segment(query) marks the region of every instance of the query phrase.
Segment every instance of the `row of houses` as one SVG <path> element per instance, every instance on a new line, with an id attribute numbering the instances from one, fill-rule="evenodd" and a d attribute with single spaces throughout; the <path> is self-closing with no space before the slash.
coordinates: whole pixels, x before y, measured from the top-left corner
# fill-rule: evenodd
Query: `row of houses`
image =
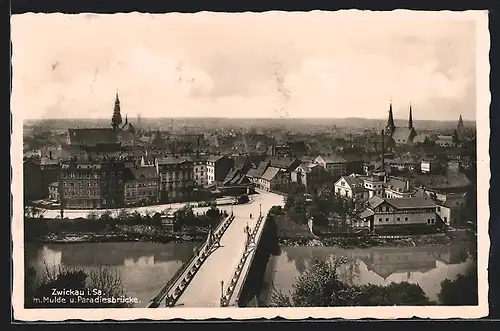
<path id="1" fill-rule="evenodd" d="M 341 177 L 334 185 L 335 194 L 358 202 L 359 210 L 357 220 L 353 223 L 354 227 L 367 227 L 372 230 L 381 227 L 435 225 L 438 218 L 443 223 L 447 225 L 457 225 L 465 221 L 461 219 L 463 208 L 465 207 L 467 191 L 471 184 L 470 180 L 463 174 L 433 175 L 423 175 L 412 178 L 401 178 L 390 176 L 384 173 L 367 175 L 353 174 Z"/>

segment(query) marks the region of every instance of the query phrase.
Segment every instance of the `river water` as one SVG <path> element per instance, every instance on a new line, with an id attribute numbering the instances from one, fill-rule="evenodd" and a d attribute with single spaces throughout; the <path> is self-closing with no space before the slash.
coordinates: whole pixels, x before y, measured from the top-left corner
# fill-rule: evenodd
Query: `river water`
<path id="1" fill-rule="evenodd" d="M 279 289 L 286 293 L 291 290 L 296 278 L 305 269 L 311 258 L 318 257 L 346 256 L 348 261 L 340 272 L 344 280 L 353 284 L 368 284 L 386 285 L 392 282 L 406 281 L 419 284 L 431 300 L 436 300 L 441 281 L 447 278 L 454 279 L 460 274 L 464 273 L 473 262 L 469 256 L 467 244 L 462 243 L 439 246 L 400 248 L 393 247 L 360 249 L 342 249 L 331 247 L 282 247 L 279 255 L 270 257 L 264 277 L 264 286 L 259 299 L 259 306 L 267 306 L 270 288 Z M 136 307 L 145 307 L 174 273 L 190 258 L 194 245 L 185 243 L 158 244 L 142 242 L 127 242 L 123 243 L 99 243 L 26 245 L 26 264 L 41 272 L 48 266 L 58 265 L 81 268 L 89 270 L 103 264 L 120 271 L 127 295 L 138 298 L 140 302 Z"/>

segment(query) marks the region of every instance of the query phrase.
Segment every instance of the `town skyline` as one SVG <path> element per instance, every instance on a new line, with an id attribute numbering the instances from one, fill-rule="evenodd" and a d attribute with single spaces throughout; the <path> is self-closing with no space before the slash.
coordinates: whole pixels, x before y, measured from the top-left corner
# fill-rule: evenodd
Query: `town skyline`
<path id="1" fill-rule="evenodd" d="M 25 119 L 58 118 L 108 118 L 112 108 L 115 92 L 119 93 L 123 113 L 134 119 L 139 113 L 144 118 L 190 118 L 197 117 L 220 118 L 362 118 L 385 119 L 392 99 L 395 119 L 407 119 L 410 102 L 415 120 L 437 120 L 456 121 L 460 115 L 467 121 L 476 119 L 476 77 L 475 22 L 456 15 L 457 19 L 437 19 L 413 12 L 408 20 L 389 13 L 356 13 L 356 20 L 346 12 L 318 12 L 314 14 L 277 12 L 234 14 L 229 15 L 209 13 L 152 15 L 140 14 L 92 15 L 27 14 L 12 17 L 13 66 L 12 110 L 22 112 Z M 33 51 L 43 48 L 44 52 Z"/>

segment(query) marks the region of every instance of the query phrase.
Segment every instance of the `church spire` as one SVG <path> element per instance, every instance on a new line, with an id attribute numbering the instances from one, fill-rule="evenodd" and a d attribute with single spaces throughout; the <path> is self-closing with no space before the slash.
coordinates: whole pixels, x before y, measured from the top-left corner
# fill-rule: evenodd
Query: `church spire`
<path id="1" fill-rule="evenodd" d="M 410 102 L 409 111 L 409 115 L 408 128 L 411 129 L 413 128 L 412 113 L 412 107 Z"/>
<path id="2" fill-rule="evenodd" d="M 392 135 L 396 127 L 395 126 L 394 122 L 392 105 L 392 101 L 391 99 L 389 110 L 388 120 L 386 130 L 387 128 L 387 134 Z"/>
<path id="3" fill-rule="evenodd" d="M 120 102 L 118 94 L 118 92 L 117 91 L 115 99 L 114 110 L 111 122 L 113 129 L 117 129 L 122 122 L 121 111 Z"/>

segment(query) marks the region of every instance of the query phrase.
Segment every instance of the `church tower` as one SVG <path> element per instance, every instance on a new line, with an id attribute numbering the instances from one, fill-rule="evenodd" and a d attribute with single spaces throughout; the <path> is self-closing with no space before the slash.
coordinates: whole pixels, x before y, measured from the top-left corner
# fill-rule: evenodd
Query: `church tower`
<path id="1" fill-rule="evenodd" d="M 411 129 L 413 128 L 412 113 L 412 107 L 410 102 L 409 111 L 409 115 L 408 128 Z"/>
<path id="2" fill-rule="evenodd" d="M 386 128 L 386 131 L 387 135 L 392 135 L 394 132 L 396 128 L 394 122 L 392 106 L 392 102 L 391 100 L 389 111 L 388 120 Z"/>
<path id="3" fill-rule="evenodd" d="M 119 98 L 118 93 L 116 95 L 114 107 L 114 110 L 111 122 L 113 129 L 117 130 L 122 122 L 120 102 Z"/>

